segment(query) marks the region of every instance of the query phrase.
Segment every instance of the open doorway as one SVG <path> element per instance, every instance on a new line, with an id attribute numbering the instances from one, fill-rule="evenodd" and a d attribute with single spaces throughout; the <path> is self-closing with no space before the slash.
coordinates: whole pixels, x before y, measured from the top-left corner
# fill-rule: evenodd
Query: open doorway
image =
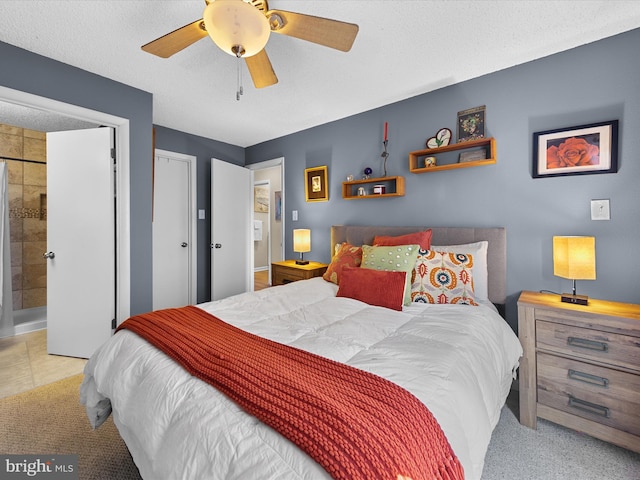
<path id="1" fill-rule="evenodd" d="M 11 272 L 11 298 L 3 299 L 3 305 L 12 305 L 14 335 L 46 328 L 47 310 L 47 262 L 43 255 L 47 246 L 47 158 L 46 135 L 50 132 L 96 128 L 96 124 L 52 112 L 46 112 L 27 106 L 0 101 L 0 131 L 2 138 L 0 145 L 0 162 L 5 163 L 7 171 L 7 198 L 9 218 L 9 256 L 4 269 Z M 3 329 L 5 337 L 11 329 Z"/>
<path id="2" fill-rule="evenodd" d="M 54 131 L 79 130 L 104 125 L 113 126 L 117 131 L 116 151 L 121 161 L 121 169 L 117 179 L 121 192 L 116 208 L 119 214 L 117 229 L 120 233 L 118 240 L 119 253 L 116 259 L 118 267 L 118 307 L 117 316 L 120 321 L 128 317 L 130 301 L 129 228 L 128 198 L 129 192 L 129 129 L 128 120 L 6 88 L 0 86 L 0 123 L 28 130 L 30 147 L 22 152 L 21 159 L 44 161 L 33 142 L 36 131 L 41 135 Z M 86 359 L 47 355 L 46 329 L 46 304 L 19 310 L 16 323 L 13 318 L 13 308 L 10 328 L 2 330 L 0 343 L 11 346 L 11 351 L 18 352 L 5 360 L 11 361 L 11 368 L 0 367 L 4 371 L 13 373 L 4 380 L 1 396 L 11 395 L 81 372 Z M 29 165 L 29 179 L 17 189 L 28 192 L 26 197 L 22 196 L 22 205 L 13 205 L 15 215 L 37 221 L 46 216 L 46 182 L 42 183 L 42 164 L 27 162 L 15 162 Z M 30 307 L 47 297 L 41 291 L 19 293 L 21 304 L 17 302 L 16 307 Z M 30 278 L 24 286 L 40 288 L 43 283 L 37 278 L 37 268 L 30 273 Z M 43 249 L 38 245 L 29 244 L 25 247 L 36 257 L 42 257 Z M 1 151 L 0 155 L 18 158 L 9 152 Z M 46 231 L 37 230 L 38 234 L 46 240 Z M 12 134 L 17 134 L 19 130 L 13 130 Z M 15 178 L 12 183 L 19 183 Z M 25 197 L 29 204 L 24 204 Z M 33 199 L 37 204 L 31 205 Z M 19 373 L 31 372 L 27 375 Z"/>
<path id="3" fill-rule="evenodd" d="M 117 274 L 116 283 L 117 287 L 116 300 L 117 307 L 116 316 L 118 322 L 128 318 L 130 309 L 130 240 L 129 205 L 129 120 L 101 112 L 95 111 L 4 87 L 0 87 L 0 104 L 8 107 L 1 110 L 3 118 L 2 122 L 17 123 L 8 112 L 10 107 L 20 108 L 30 113 L 19 123 L 30 129 L 35 127 L 26 123 L 29 117 L 44 119 L 50 119 L 54 118 L 62 124 L 57 130 L 75 129 L 98 125 L 114 127 L 115 131 L 115 150 L 119 165 L 116 176 L 117 189 L 119 193 L 115 207 L 116 211 L 117 251 L 115 262 Z M 36 128 L 46 132 L 50 127 Z M 11 329 L 15 332 L 12 324 Z"/>
<path id="4" fill-rule="evenodd" d="M 284 233 L 285 229 L 284 206 L 285 197 L 284 192 L 284 157 L 250 165 L 247 167 L 254 171 L 254 187 L 253 191 L 254 217 L 253 231 L 254 235 L 254 289 L 266 288 L 271 285 L 271 263 L 284 260 Z"/>

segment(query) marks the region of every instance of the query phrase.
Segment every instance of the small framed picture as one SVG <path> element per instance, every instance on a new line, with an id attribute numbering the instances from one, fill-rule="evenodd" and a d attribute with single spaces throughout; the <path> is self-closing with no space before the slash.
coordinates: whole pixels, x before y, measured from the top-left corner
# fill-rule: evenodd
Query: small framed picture
<path id="1" fill-rule="evenodd" d="M 617 149 L 618 143 L 618 120 L 604 122 L 573 127 L 537 132 L 533 133 L 533 165 L 532 174 L 533 178 L 588 174 L 616 173 L 618 169 Z"/>
<path id="2" fill-rule="evenodd" d="M 264 213 L 269 212 L 269 190 L 268 186 L 254 186 L 254 212 Z"/>
<path id="3" fill-rule="evenodd" d="M 461 152 L 459 156 L 459 163 L 472 162 L 470 161 L 485 160 L 486 158 L 486 150 L 482 149 L 480 150 L 474 150 L 465 152 Z"/>
<path id="4" fill-rule="evenodd" d="M 275 221 L 278 222 L 282 220 L 282 191 L 275 191 L 274 194 L 275 216 Z"/>
<path id="5" fill-rule="evenodd" d="M 461 111 L 457 113 L 458 121 L 457 123 L 458 127 L 458 142 L 461 142 L 480 139 L 485 137 L 485 115 L 486 107 L 484 106 L 477 107 Z"/>
<path id="6" fill-rule="evenodd" d="M 327 172 L 327 165 L 305 169 L 305 196 L 307 202 L 317 202 L 328 201 L 329 197 L 328 193 Z"/>

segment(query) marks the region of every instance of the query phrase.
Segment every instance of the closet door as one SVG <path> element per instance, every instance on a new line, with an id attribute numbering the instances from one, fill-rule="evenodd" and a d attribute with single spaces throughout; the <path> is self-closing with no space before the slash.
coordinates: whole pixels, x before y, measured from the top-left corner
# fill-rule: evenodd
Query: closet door
<path id="1" fill-rule="evenodd" d="M 252 208 L 253 200 L 252 190 L 253 172 L 248 169 L 212 158 L 211 204 L 211 299 L 216 300 L 253 290 L 253 255 L 252 232 L 253 212 Z"/>

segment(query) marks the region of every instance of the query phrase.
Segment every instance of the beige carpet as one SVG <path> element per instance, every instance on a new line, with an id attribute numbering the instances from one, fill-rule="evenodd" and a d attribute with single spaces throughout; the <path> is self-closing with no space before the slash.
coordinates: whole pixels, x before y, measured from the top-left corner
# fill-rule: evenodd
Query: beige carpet
<path id="1" fill-rule="evenodd" d="M 79 480 L 113 479 L 126 480 L 141 478 L 125 444 L 112 421 L 111 416 L 98 430 L 92 430 L 85 413 L 84 407 L 79 403 L 79 387 L 84 375 L 80 374 L 69 378 L 0 400 L 0 452 L 7 454 L 77 454 L 79 458 Z"/>

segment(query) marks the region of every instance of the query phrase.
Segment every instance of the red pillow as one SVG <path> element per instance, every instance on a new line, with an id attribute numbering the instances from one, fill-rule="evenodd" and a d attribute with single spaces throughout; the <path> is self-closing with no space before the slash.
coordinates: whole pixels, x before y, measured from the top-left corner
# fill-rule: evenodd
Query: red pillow
<path id="1" fill-rule="evenodd" d="M 406 272 L 396 271 L 381 271 L 366 268 L 343 266 L 337 296 L 352 298 L 366 303 L 372 305 L 384 307 L 396 310 L 402 310 L 404 299 Z"/>
<path id="2" fill-rule="evenodd" d="M 351 245 L 345 242 L 340 247 L 339 251 L 336 253 L 327 269 L 323 275 L 325 280 L 339 285 L 341 278 L 341 272 L 345 266 L 359 267 L 362 260 L 362 248 Z"/>
<path id="3" fill-rule="evenodd" d="M 422 250 L 429 250 L 431 246 L 432 230 L 428 228 L 428 230 L 416 232 L 398 236 L 374 236 L 373 246 L 387 246 L 410 245 L 418 244 Z"/>

